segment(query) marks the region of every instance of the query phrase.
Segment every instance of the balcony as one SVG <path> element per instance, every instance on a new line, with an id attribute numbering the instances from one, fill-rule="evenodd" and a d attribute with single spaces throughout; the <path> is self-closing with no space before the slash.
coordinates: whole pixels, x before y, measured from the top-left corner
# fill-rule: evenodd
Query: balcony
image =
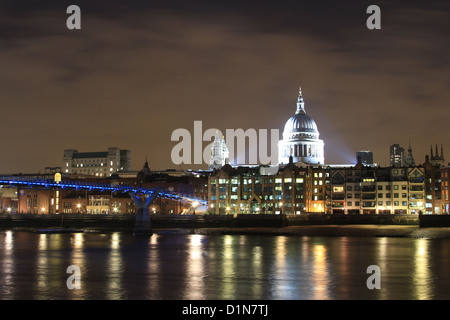
<path id="1" fill-rule="evenodd" d="M 375 207 L 376 203 L 375 201 L 363 201 L 362 203 L 362 207 L 365 208 L 370 208 Z"/>
<path id="2" fill-rule="evenodd" d="M 375 192 L 375 186 L 362 186 L 362 192 Z"/>
<path id="3" fill-rule="evenodd" d="M 345 194 L 333 194 L 332 196 L 332 200 L 345 200 Z"/>

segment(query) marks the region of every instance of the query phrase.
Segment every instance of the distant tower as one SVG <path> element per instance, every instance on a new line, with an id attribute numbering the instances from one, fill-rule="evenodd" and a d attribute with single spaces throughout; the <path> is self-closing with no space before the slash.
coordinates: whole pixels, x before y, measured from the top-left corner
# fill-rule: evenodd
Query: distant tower
<path id="1" fill-rule="evenodd" d="M 403 167 L 405 164 L 405 152 L 404 148 L 400 147 L 399 144 L 394 144 L 390 146 L 390 165 L 393 167 Z"/>
<path id="2" fill-rule="evenodd" d="M 366 166 L 374 166 L 373 159 L 373 152 L 369 151 L 364 151 L 364 150 L 356 152 L 356 158 L 358 163 L 358 158 L 362 159 L 361 160 L 361 163 Z"/>
<path id="3" fill-rule="evenodd" d="M 435 149 L 435 153 L 433 156 L 433 148 L 431 145 L 430 152 L 430 162 L 432 165 L 439 166 L 443 166 L 445 161 L 443 151 L 443 147 L 441 144 L 441 153 L 439 156 L 438 147 L 436 143 Z"/>
<path id="4" fill-rule="evenodd" d="M 229 152 L 224 138 L 222 136 L 222 139 L 217 131 L 216 134 L 215 139 L 211 148 L 211 153 L 210 168 L 213 169 L 219 169 L 229 161 Z"/>
<path id="5" fill-rule="evenodd" d="M 410 167 L 415 166 L 415 163 L 412 153 L 411 143 L 409 143 L 408 154 L 406 159 L 405 166 Z"/>

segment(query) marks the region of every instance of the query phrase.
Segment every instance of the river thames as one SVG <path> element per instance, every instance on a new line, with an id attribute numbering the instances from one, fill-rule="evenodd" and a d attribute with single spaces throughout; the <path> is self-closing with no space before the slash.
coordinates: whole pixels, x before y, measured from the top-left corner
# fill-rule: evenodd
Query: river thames
<path id="1" fill-rule="evenodd" d="M 81 299 L 123 300 L 160 299 L 191 300 L 322 300 L 349 299 L 380 300 L 405 299 L 409 300 L 436 299 L 450 299 L 450 239 L 420 239 L 400 237 L 318 237 L 238 235 L 155 234 L 149 238 L 135 238 L 132 234 L 115 232 L 105 233 L 41 234 L 26 231 L 0 230 L 0 300 Z M 371 275 L 366 269 L 372 265 L 379 266 L 381 289 L 369 289 L 366 282 Z M 79 267 L 79 288 L 68 289 L 68 279 L 73 274 L 66 272 L 69 266 Z"/>

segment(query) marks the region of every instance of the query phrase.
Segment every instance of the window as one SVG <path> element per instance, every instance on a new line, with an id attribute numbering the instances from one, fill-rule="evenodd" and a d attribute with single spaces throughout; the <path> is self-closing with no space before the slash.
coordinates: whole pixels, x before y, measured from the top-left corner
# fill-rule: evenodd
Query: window
<path id="1" fill-rule="evenodd" d="M 296 183 L 303 183 L 303 178 L 296 178 Z"/>
<path id="2" fill-rule="evenodd" d="M 394 198 L 399 198 L 399 193 L 394 193 Z"/>
<path id="3" fill-rule="evenodd" d="M 378 193 L 378 198 L 383 198 L 383 194 L 382 193 Z"/>
<path id="4" fill-rule="evenodd" d="M 394 185 L 394 190 L 399 190 L 399 186 L 398 185 Z"/>

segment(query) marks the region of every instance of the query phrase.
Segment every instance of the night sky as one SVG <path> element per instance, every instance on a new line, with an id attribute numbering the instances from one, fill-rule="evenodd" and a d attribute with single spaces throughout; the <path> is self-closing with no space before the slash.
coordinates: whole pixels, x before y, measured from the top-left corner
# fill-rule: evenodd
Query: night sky
<path id="1" fill-rule="evenodd" d="M 407 149 L 410 139 L 416 163 L 422 163 L 432 144 L 443 145 L 446 162 L 450 162 L 450 132 L 448 126 L 450 115 L 450 1 L 245 1 L 241 0 L 175 1 L 32 1 L 2 0 L 0 4 L 0 39 L 1 173 L 30 173 L 42 171 L 48 166 L 62 166 L 63 149 L 74 148 L 81 152 L 106 151 L 109 146 L 131 150 L 132 168 L 139 171 L 147 156 L 151 169 L 178 169 L 199 168 L 193 165 L 173 165 L 170 152 L 177 142 L 171 142 L 171 133 L 179 127 L 192 131 L 195 119 L 203 122 L 203 129 L 279 129 L 281 134 L 286 120 L 295 113 L 298 87 L 302 86 L 306 111 L 316 122 L 325 146 L 325 163 L 352 163 L 358 150 L 374 151 L 374 160 L 381 165 L 389 165 L 389 145 L 398 143 Z M 381 30 L 368 30 L 366 8 L 373 3 L 381 7 Z M 74 3 L 81 8 L 81 30 L 68 30 L 66 8 Z"/>

